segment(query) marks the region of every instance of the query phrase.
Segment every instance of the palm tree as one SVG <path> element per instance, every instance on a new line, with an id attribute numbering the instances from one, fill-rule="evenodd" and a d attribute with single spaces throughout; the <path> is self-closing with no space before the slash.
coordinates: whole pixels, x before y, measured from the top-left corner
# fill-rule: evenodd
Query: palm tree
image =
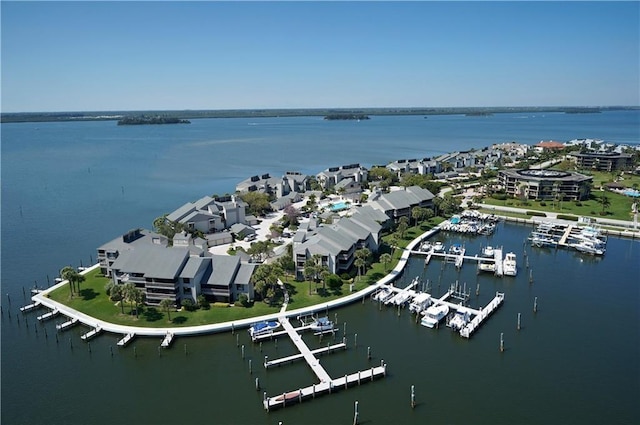
<path id="1" fill-rule="evenodd" d="M 138 290 L 133 283 L 126 283 L 123 288 L 123 302 L 128 301 L 131 305 L 131 311 L 129 312 L 132 312 L 137 298 L 137 294 L 136 293 Z"/>
<path id="2" fill-rule="evenodd" d="M 122 313 L 123 315 L 124 313 L 124 286 L 120 284 L 115 284 L 111 287 L 109 296 L 112 301 L 120 302 Z"/>
<path id="3" fill-rule="evenodd" d="M 166 312 L 168 316 L 168 320 L 171 321 L 170 312 L 170 311 L 173 306 L 173 300 L 169 299 L 170 298 L 165 298 L 160 301 L 160 307 Z"/>
<path id="4" fill-rule="evenodd" d="M 70 286 L 70 294 L 73 298 L 74 292 L 79 292 L 79 283 L 85 280 L 84 275 L 79 274 L 73 267 L 69 266 L 65 266 L 60 272 L 61 278 L 68 281 Z M 76 291 L 75 287 L 76 283 L 78 287 Z"/>
<path id="5" fill-rule="evenodd" d="M 611 203 L 611 202 L 604 192 L 598 199 L 598 203 L 600 203 L 602 207 L 602 211 L 601 215 L 605 215 L 606 214 L 606 210 L 610 207 Z"/>
<path id="6" fill-rule="evenodd" d="M 420 206 L 416 206 L 412 208 L 411 213 L 411 217 L 415 220 L 414 222 L 414 226 L 417 226 L 418 222 L 418 219 L 422 218 L 424 214 L 423 208 L 419 207 Z"/>
<path id="7" fill-rule="evenodd" d="M 397 232 L 398 232 L 401 239 L 403 239 L 405 235 L 405 233 L 409 226 L 408 223 L 409 219 L 405 216 L 401 216 L 403 217 L 400 217 L 399 222 L 397 228 Z"/>
<path id="8" fill-rule="evenodd" d="M 366 262 L 364 258 L 358 257 L 354 260 L 354 264 L 357 268 L 358 272 L 358 280 L 360 280 L 361 274 L 361 270 L 366 266 Z"/>
<path id="9" fill-rule="evenodd" d="M 380 262 L 384 264 L 384 269 L 386 273 L 387 270 L 387 264 L 391 262 L 392 261 L 392 257 L 391 254 L 387 253 L 385 253 L 380 255 Z"/>

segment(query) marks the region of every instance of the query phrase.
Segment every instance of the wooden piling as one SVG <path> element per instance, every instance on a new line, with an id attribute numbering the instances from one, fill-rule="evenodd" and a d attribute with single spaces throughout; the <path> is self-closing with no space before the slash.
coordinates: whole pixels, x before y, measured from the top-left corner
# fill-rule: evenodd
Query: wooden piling
<path id="1" fill-rule="evenodd" d="M 239 334 L 236 334 L 236 345 L 238 348 L 239 344 Z"/>
<path id="2" fill-rule="evenodd" d="M 521 313 L 518 313 L 517 320 L 517 330 L 519 331 L 521 328 Z"/>
<path id="3" fill-rule="evenodd" d="M 536 313 L 537 313 L 537 297 L 535 297 L 534 300 L 533 312 Z"/>
<path id="4" fill-rule="evenodd" d="M 245 357 L 245 348 L 244 343 L 241 347 L 241 358 L 244 359 Z"/>
<path id="5" fill-rule="evenodd" d="M 370 345 L 367 349 L 367 359 L 370 360 L 371 358 L 371 349 Z"/>
<path id="6" fill-rule="evenodd" d="M 356 332 L 354 335 L 354 347 L 358 348 L 357 347 L 357 338 L 358 334 Z"/>
<path id="7" fill-rule="evenodd" d="M 354 412 L 353 425 L 357 425 L 358 423 L 359 412 L 358 409 L 358 401 L 355 401 Z"/>
<path id="8" fill-rule="evenodd" d="M 249 367 L 249 373 L 252 374 L 252 359 L 249 359 L 248 363 Z"/>
<path id="9" fill-rule="evenodd" d="M 415 408 L 415 389 L 413 384 L 411 387 L 411 407 L 414 408 Z"/>
<path id="10" fill-rule="evenodd" d="M 503 333 L 501 333 L 500 336 L 500 351 L 503 352 L 504 352 L 504 344 Z"/>

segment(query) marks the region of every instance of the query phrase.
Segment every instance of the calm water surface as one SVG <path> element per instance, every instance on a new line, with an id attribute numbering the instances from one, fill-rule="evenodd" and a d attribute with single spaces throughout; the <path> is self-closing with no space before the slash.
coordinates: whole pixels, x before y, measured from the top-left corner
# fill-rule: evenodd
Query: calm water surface
<path id="1" fill-rule="evenodd" d="M 448 243 L 463 242 L 472 254 L 487 244 L 500 245 L 517 253 L 521 272 L 514 279 L 478 275 L 470 262 L 460 272 L 435 260 L 425 269 L 420 258 L 414 259 L 398 284 L 405 285 L 417 274 L 430 281 L 434 293 L 442 293 L 455 279 L 473 288 L 470 306 L 484 305 L 499 291 L 506 293 L 505 303 L 469 341 L 443 327 L 436 331 L 417 326 L 412 315 L 366 302 L 329 312 L 347 325 L 348 350 L 320 358 L 329 373 L 335 377 L 387 362 L 387 378 L 267 414 L 262 408 L 262 392 L 254 390 L 256 376 L 269 395 L 309 385 L 316 379 L 304 362 L 265 371 L 260 365 L 265 354 L 274 359 L 296 351 L 287 339 L 263 344 L 262 352 L 240 331 L 239 342 L 246 345 L 246 358 L 242 360 L 233 334 L 176 339 L 172 348 L 158 355 L 156 339 L 139 339 L 126 349 L 116 350 L 117 335 L 100 335 L 89 346 L 78 337 L 87 330 L 80 327 L 55 336 L 55 321 L 36 326 L 36 314 L 16 315 L 18 307 L 27 303 L 21 291 L 37 282 L 42 287 L 66 264 L 91 263 L 96 247 L 133 227 L 150 227 L 153 219 L 203 195 L 232 191 L 237 182 L 253 174 L 293 169 L 314 174 L 327 167 L 355 161 L 367 165 L 514 140 L 525 143 L 586 137 L 633 143 L 640 141 L 638 112 L 593 114 L 499 115 L 491 117 L 376 117 L 366 122 L 325 122 L 318 118 L 195 120 L 188 126 L 116 127 L 114 122 L 2 124 L 2 422 L 15 424 L 212 423 L 352 423 L 354 401 L 359 401 L 361 423 L 640 423 L 637 401 L 640 397 L 640 246 L 637 241 L 610 238 L 606 257 L 598 259 L 560 250 L 542 250 L 523 245 L 530 228 L 502 223 L 494 236 L 469 239 L 454 235 L 440 235 Z M 410 387 L 415 384 L 418 407 L 410 409 Z M 525 249 L 535 282 L 530 285 L 524 257 Z M 504 333 L 506 352 L 498 352 L 500 333 Z M 307 338 L 314 349 L 328 342 Z M 516 331 L 517 313 L 522 313 L 522 330 Z M 367 346 L 372 348 L 373 360 L 366 360 Z M 539 306 L 537 315 L 532 312 L 535 296 Z M 249 374 L 247 360 L 253 361 L 253 374 Z"/>

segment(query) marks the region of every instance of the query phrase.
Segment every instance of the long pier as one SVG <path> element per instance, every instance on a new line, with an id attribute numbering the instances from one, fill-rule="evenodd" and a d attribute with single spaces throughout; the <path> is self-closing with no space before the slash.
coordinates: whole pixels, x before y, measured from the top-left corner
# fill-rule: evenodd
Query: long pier
<path id="1" fill-rule="evenodd" d="M 491 314 L 503 303 L 504 299 L 504 293 L 496 292 L 496 295 L 492 301 L 486 306 L 465 326 L 458 332 L 462 337 L 469 338 L 474 331 L 478 328 L 487 317 Z"/>
<path id="2" fill-rule="evenodd" d="M 346 343 L 344 342 L 313 350 L 309 349 L 299 332 L 309 328 L 309 326 L 294 328 L 287 317 L 283 316 L 278 318 L 284 329 L 298 350 L 299 354 L 269 361 L 265 358 L 264 367 L 266 368 L 300 359 L 304 359 L 317 377 L 319 382 L 307 387 L 283 393 L 273 397 L 268 397 L 265 391 L 263 402 L 264 408 L 268 411 L 275 408 L 284 407 L 287 403 L 300 402 L 306 399 L 313 398 L 317 395 L 328 393 L 345 388 L 352 384 L 371 381 L 377 377 L 386 375 L 386 365 L 382 361 L 380 366 L 350 374 L 334 379 L 325 370 L 315 355 L 326 353 L 341 349 L 346 349 Z"/>

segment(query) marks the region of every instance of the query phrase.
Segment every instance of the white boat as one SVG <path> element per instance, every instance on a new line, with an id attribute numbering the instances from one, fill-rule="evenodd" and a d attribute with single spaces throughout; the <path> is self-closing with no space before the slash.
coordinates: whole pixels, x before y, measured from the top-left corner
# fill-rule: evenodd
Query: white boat
<path id="1" fill-rule="evenodd" d="M 452 244 L 450 248 L 449 249 L 449 253 L 452 254 L 456 255 L 461 253 L 463 248 L 461 244 Z"/>
<path id="2" fill-rule="evenodd" d="M 432 244 L 428 241 L 426 241 L 421 244 L 420 250 L 424 252 L 428 252 L 431 251 L 432 248 Z"/>
<path id="3" fill-rule="evenodd" d="M 581 252 L 593 255 L 604 255 L 605 251 L 603 244 L 592 241 L 584 240 L 577 243 L 570 244 L 570 246 Z"/>
<path id="4" fill-rule="evenodd" d="M 402 305 L 408 301 L 412 294 L 408 291 L 403 291 L 398 293 L 393 297 L 391 299 L 391 303 L 395 304 L 396 305 Z"/>
<path id="5" fill-rule="evenodd" d="M 394 295 L 393 291 L 388 287 L 386 286 L 382 286 L 379 291 L 375 293 L 372 297 L 374 301 L 384 302 L 386 301 Z"/>
<path id="6" fill-rule="evenodd" d="M 541 247 L 553 246 L 557 245 L 557 241 L 554 239 L 550 237 L 540 236 L 542 235 L 536 235 L 531 238 L 531 244 L 532 246 Z"/>
<path id="7" fill-rule="evenodd" d="M 503 275 L 510 276 L 516 276 L 517 273 L 516 254 L 512 252 L 508 252 L 503 261 Z"/>
<path id="8" fill-rule="evenodd" d="M 421 320 L 421 325 L 431 328 L 435 326 L 449 313 L 449 309 L 448 305 L 444 304 L 436 305 L 430 307 L 425 311 L 424 316 Z"/>
<path id="9" fill-rule="evenodd" d="M 426 309 L 431 303 L 431 295 L 427 293 L 420 293 L 416 295 L 410 304 L 409 307 L 410 312 L 418 314 Z"/>
<path id="10" fill-rule="evenodd" d="M 487 272 L 495 272 L 496 267 L 495 264 L 496 263 L 488 262 L 481 262 L 478 264 L 478 268 L 480 271 Z"/>
<path id="11" fill-rule="evenodd" d="M 334 329 L 334 325 L 332 321 L 330 321 L 326 316 L 324 317 L 320 317 L 314 320 L 312 324 L 311 325 L 310 329 L 315 332 L 322 332 L 331 331 Z"/>
<path id="12" fill-rule="evenodd" d="M 463 307 L 459 307 L 455 314 L 449 322 L 448 326 L 452 328 L 453 330 L 458 331 L 468 324 L 471 320 L 471 313 L 467 309 Z"/>
<path id="13" fill-rule="evenodd" d="M 262 321 L 253 324 L 250 326 L 249 331 L 250 335 L 252 338 L 272 332 L 280 326 L 280 322 L 276 321 Z"/>
<path id="14" fill-rule="evenodd" d="M 494 248 L 491 246 L 487 246 L 482 249 L 482 256 L 487 257 L 493 258 L 494 256 Z"/>
<path id="15" fill-rule="evenodd" d="M 437 252 L 439 253 L 443 252 L 445 248 L 444 245 L 441 241 L 437 241 L 433 244 L 432 248 L 433 252 Z"/>

